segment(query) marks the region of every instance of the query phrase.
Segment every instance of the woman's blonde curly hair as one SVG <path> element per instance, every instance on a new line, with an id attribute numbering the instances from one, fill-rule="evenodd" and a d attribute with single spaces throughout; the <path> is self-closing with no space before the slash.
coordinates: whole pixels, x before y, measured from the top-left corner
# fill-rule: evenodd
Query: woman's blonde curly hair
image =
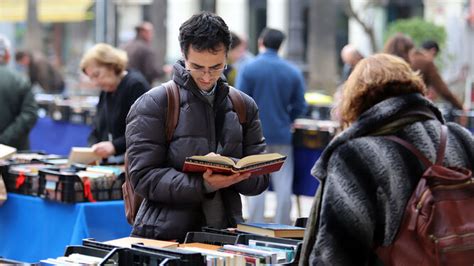
<path id="1" fill-rule="evenodd" d="M 377 54 L 364 59 L 358 63 L 353 71 L 344 85 L 342 98 L 338 106 L 336 107 L 339 113 L 342 126 L 347 127 L 356 120 L 364 112 L 376 104 L 388 98 L 411 93 L 425 93 L 425 85 L 418 72 L 414 72 L 408 64 L 401 58 L 387 54 Z"/>
<path id="2" fill-rule="evenodd" d="M 125 51 L 114 47 L 108 44 L 103 43 L 99 43 L 90 48 L 83 56 L 80 65 L 81 70 L 85 73 L 86 68 L 93 63 L 100 65 L 105 66 L 113 70 L 117 75 L 126 69 L 128 62 L 128 57 Z"/>

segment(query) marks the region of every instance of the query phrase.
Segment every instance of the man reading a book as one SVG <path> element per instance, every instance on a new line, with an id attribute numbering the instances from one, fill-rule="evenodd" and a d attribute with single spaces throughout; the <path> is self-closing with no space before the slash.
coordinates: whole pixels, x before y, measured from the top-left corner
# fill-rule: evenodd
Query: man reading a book
<path id="1" fill-rule="evenodd" d="M 166 128 L 168 106 L 167 93 L 164 86 L 155 87 L 138 99 L 131 109 L 127 119 L 126 139 L 130 179 L 136 193 L 144 197 L 134 223 L 132 235 L 163 240 L 183 240 L 188 231 L 200 231 L 203 226 L 218 228 L 235 227 L 237 223 L 243 222 L 240 194 L 247 195 L 256 195 L 262 192 L 268 187 L 269 181 L 268 175 L 250 177 L 250 173 L 239 173 L 226 175 L 214 173 L 209 169 L 203 173 L 182 172 L 182 168 L 186 157 L 214 153 L 229 157 L 240 158 L 250 155 L 263 153 L 266 148 L 256 104 L 250 97 L 238 91 L 245 106 L 246 122 L 241 124 L 229 95 L 229 87 L 222 75 L 224 69 L 231 40 L 229 29 L 220 16 L 205 12 L 193 16 L 180 26 L 179 38 L 183 59 L 176 62 L 173 68 L 173 81 L 178 87 L 180 97 L 179 108 L 179 118 L 172 138 L 168 141 L 166 137 Z"/>

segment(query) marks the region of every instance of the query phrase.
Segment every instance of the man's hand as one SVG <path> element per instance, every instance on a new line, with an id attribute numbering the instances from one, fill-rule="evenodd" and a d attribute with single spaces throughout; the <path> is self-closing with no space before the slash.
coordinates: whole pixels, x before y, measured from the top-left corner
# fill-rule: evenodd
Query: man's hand
<path id="1" fill-rule="evenodd" d="M 208 169 L 203 173 L 203 177 L 206 182 L 213 188 L 217 190 L 219 189 L 228 187 L 234 184 L 249 178 L 251 174 L 249 173 L 244 173 L 242 174 L 238 173 L 231 175 L 213 174 L 212 170 Z"/>
<path id="2" fill-rule="evenodd" d="M 108 157 L 115 154 L 115 148 L 111 141 L 104 141 L 102 142 L 100 142 L 93 145 L 92 148 L 95 153 L 103 158 L 107 158 Z"/>

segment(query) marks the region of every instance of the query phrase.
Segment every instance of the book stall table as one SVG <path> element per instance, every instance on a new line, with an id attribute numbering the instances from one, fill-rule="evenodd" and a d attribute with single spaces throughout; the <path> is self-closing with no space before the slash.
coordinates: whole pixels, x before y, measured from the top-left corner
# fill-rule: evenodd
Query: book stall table
<path id="1" fill-rule="evenodd" d="M 87 139 L 91 131 L 91 125 L 73 123 L 66 121 L 56 121 L 47 116 L 38 119 L 36 124 L 30 133 L 30 149 L 33 150 L 43 151 L 49 154 L 56 154 L 66 156 L 69 154 L 71 148 L 75 146 L 82 147 L 88 146 Z"/>
<path id="2" fill-rule="evenodd" d="M 123 201 L 105 201 L 101 202 L 69 204 L 45 200 L 38 197 L 9 193 L 7 201 L 0 208 L 0 256 L 9 259 L 33 263 L 47 258 L 60 256 L 64 254 L 64 250 L 67 245 L 76 245 L 81 244 L 84 238 L 93 238 L 99 241 L 104 241 L 129 236 L 132 228 L 127 222 L 125 217 Z"/>

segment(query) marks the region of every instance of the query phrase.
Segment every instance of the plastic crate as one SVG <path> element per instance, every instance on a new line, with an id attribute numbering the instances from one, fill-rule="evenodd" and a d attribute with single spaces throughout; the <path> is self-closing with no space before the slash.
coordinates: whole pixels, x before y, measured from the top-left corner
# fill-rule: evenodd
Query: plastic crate
<path id="1" fill-rule="evenodd" d="M 81 179 L 76 175 L 72 173 L 62 172 L 47 169 L 39 170 L 39 194 L 43 197 L 50 200 L 69 203 L 82 202 L 86 200 L 84 193 L 84 185 Z"/>
<path id="2" fill-rule="evenodd" d="M 78 170 L 82 170 L 84 169 L 74 167 L 68 170 L 59 171 L 47 169 L 40 170 L 39 175 L 39 194 L 43 197 L 47 199 L 62 202 L 72 203 L 77 202 L 83 202 L 87 201 L 92 202 L 97 201 L 118 200 L 122 199 L 122 185 L 124 181 L 124 177 L 122 174 L 116 177 L 114 176 L 107 176 L 95 178 L 89 178 L 85 177 L 81 178 L 75 174 Z"/>
<path id="3" fill-rule="evenodd" d="M 232 244 L 236 243 L 238 235 L 233 235 L 217 233 L 205 232 L 188 232 L 184 241 L 184 243 L 202 243 L 206 244 L 222 246 L 226 244 Z"/>
<path id="4" fill-rule="evenodd" d="M 39 176 L 38 171 L 43 168 L 50 167 L 50 165 L 44 164 L 36 164 L 33 163 L 29 164 L 12 164 L 8 166 L 7 171 L 6 178 L 4 178 L 5 184 L 8 192 L 10 192 L 27 195 L 31 195 L 35 196 L 39 195 Z"/>
<path id="5" fill-rule="evenodd" d="M 128 250 L 130 260 L 128 264 L 123 265 L 151 265 L 147 261 L 148 259 L 161 258 L 167 258 L 163 265 L 180 265 L 201 266 L 205 266 L 205 257 L 200 253 L 188 251 L 187 250 L 175 249 L 160 248 L 145 246 L 138 244 L 132 244 L 132 248 Z"/>

